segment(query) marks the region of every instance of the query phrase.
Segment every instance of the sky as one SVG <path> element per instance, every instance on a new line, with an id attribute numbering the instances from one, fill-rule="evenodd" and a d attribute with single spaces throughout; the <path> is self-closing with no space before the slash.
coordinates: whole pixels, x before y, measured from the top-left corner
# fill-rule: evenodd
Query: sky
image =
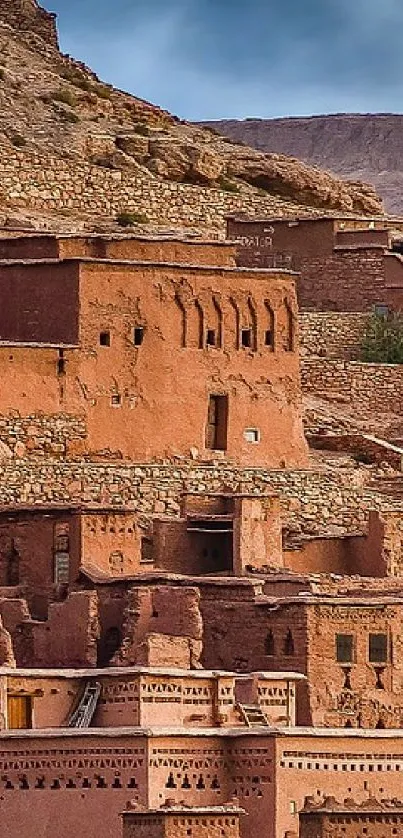
<path id="1" fill-rule="evenodd" d="M 61 48 L 90 65 L 103 80 L 163 107 L 182 118 L 192 120 L 231 118 L 295 116 L 342 112 L 401 112 L 403 108 L 403 0 L 42 0 L 42 6 L 57 13 Z"/>

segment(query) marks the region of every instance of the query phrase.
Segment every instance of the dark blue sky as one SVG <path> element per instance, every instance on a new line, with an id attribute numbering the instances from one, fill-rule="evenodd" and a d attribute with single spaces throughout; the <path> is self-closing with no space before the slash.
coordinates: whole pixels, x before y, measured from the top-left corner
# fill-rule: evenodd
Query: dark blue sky
<path id="1" fill-rule="evenodd" d="M 403 0 L 41 0 L 45 7 L 58 13 L 59 30 L 62 49 L 87 62 L 103 79 L 189 119 L 260 116 L 277 116 L 352 111 L 356 112 L 403 111 Z"/>

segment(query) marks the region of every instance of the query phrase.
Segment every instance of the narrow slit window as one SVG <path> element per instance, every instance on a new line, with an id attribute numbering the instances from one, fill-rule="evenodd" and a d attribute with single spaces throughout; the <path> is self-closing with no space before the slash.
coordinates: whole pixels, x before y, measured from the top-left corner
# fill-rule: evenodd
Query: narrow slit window
<path id="1" fill-rule="evenodd" d="M 58 360 L 57 365 L 58 375 L 64 375 L 66 372 L 66 360 L 64 355 L 64 351 L 63 349 L 59 349 L 58 356 Z"/>
<path id="2" fill-rule="evenodd" d="M 216 345 L 216 331 L 212 329 L 208 329 L 207 332 L 206 341 L 206 345 L 208 346 L 215 347 Z"/>
<path id="3" fill-rule="evenodd" d="M 141 346 L 143 342 L 144 338 L 144 328 L 142 327 L 135 327 L 134 329 L 133 338 L 133 342 L 135 346 Z"/>
<path id="4" fill-rule="evenodd" d="M 251 348 L 252 344 L 252 331 L 250 328 L 246 328 L 241 330 L 241 346 L 245 348 Z"/>
<path id="5" fill-rule="evenodd" d="M 265 345 L 270 347 L 273 348 L 274 341 L 273 338 L 273 334 L 271 330 L 267 329 L 265 332 Z"/>
<path id="6" fill-rule="evenodd" d="M 110 332 L 106 330 L 100 332 L 99 341 L 100 345 L 105 347 L 109 347 L 111 343 L 110 338 Z"/>

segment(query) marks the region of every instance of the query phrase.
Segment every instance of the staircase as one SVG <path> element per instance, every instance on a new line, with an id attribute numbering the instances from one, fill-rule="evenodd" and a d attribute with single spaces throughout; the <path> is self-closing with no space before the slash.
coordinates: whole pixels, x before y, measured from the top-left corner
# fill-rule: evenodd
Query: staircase
<path id="1" fill-rule="evenodd" d="M 77 706 L 69 718 L 67 724 L 68 727 L 73 728 L 84 728 L 89 727 L 93 718 L 97 705 L 101 690 L 101 685 L 97 682 L 87 681 L 85 688 Z"/>
<path id="2" fill-rule="evenodd" d="M 241 714 L 243 719 L 248 727 L 268 727 L 268 721 L 265 715 L 261 709 L 259 705 L 249 704 L 243 704 L 239 703 L 238 708 Z"/>

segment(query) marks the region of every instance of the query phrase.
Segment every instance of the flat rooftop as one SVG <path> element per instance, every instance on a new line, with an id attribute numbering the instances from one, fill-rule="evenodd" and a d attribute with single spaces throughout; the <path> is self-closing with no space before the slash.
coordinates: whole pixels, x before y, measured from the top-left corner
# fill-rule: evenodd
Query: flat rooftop
<path id="1" fill-rule="evenodd" d="M 224 670 L 207 670 L 201 669 L 193 670 L 162 667 L 135 667 L 116 667 L 97 669 L 18 669 L 6 667 L 0 667 L 0 677 L 17 678 L 57 678 L 62 679 L 81 678 L 94 679 L 102 677 L 122 678 L 127 676 L 140 675 L 182 678 L 184 679 L 191 678 L 202 679 L 206 678 L 225 677 L 235 678 L 239 680 L 247 680 L 255 676 L 267 681 L 276 680 L 306 680 L 306 676 L 297 672 L 280 672 L 262 671 L 247 673 L 236 673 Z"/>
<path id="2" fill-rule="evenodd" d="M 72 256 L 66 259 L 44 259 L 0 260 L 0 267 L 34 266 L 35 265 L 48 266 L 78 264 L 92 264 L 104 266 L 116 266 L 140 268 L 159 268 L 163 270 L 170 269 L 183 271 L 185 270 L 212 273 L 210 272 L 259 276 L 259 275 L 268 276 L 274 275 L 297 276 L 297 272 L 283 268 L 254 268 L 222 265 L 203 265 L 190 263 L 168 262 L 141 260 L 106 259 L 90 257 Z"/>

